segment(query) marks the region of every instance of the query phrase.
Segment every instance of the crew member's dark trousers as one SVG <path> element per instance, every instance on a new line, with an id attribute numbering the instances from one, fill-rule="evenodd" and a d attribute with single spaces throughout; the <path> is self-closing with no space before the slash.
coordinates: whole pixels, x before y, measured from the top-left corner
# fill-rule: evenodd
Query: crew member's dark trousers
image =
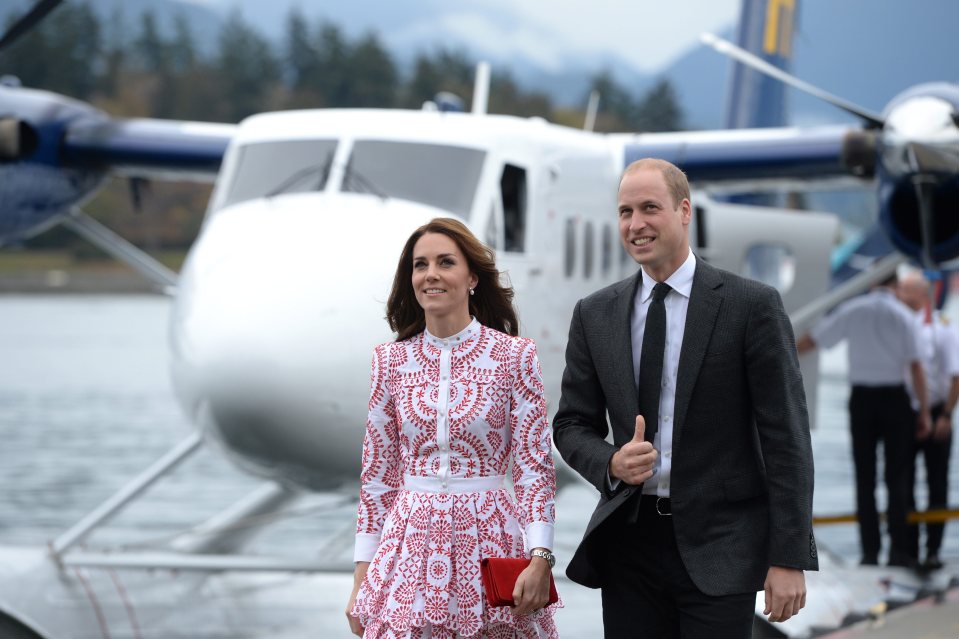
<path id="1" fill-rule="evenodd" d="M 637 523 L 628 524 L 622 512 L 614 513 L 606 524 L 616 530 L 605 545 L 605 554 L 603 558 L 604 584 L 602 590 L 604 633 L 605 639 L 751 639 L 756 593 L 750 592 L 725 596 L 710 596 L 701 592 L 691 580 L 678 550 L 671 516 L 660 516 L 656 510 L 656 497 L 642 496 Z"/>
<path id="2" fill-rule="evenodd" d="M 928 493 L 928 510 L 944 509 L 948 508 L 948 482 L 949 460 L 952 444 L 952 431 L 946 439 L 939 439 L 931 436 L 924 441 L 915 443 L 915 453 L 922 453 L 926 470 Z M 945 525 L 941 523 L 930 523 L 925 525 L 927 557 L 939 554 L 943 538 Z M 919 530 L 917 525 L 911 529 L 911 547 L 914 557 L 918 558 Z M 931 409 L 933 425 L 944 408 L 944 404 L 938 404 Z M 910 486 L 914 488 L 916 460 L 913 456 L 910 472 Z M 910 496 L 912 500 L 910 505 L 914 508 L 915 502 L 914 492 L 910 491 Z"/>
<path id="3" fill-rule="evenodd" d="M 904 565 L 913 557 L 906 519 L 912 488 L 910 481 L 915 435 L 915 422 L 905 386 L 867 386 L 853 385 L 849 404 L 853 454 L 856 476 L 856 496 L 860 535 L 864 563 L 876 563 L 881 547 L 879 521 L 875 495 L 877 467 L 877 446 L 882 440 L 884 450 L 885 482 L 888 496 L 887 523 L 891 541 L 889 563 Z"/>

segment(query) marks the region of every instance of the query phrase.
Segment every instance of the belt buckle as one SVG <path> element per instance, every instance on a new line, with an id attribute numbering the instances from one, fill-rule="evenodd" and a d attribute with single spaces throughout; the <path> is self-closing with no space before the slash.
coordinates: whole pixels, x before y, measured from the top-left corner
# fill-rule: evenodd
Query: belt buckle
<path id="1" fill-rule="evenodd" d="M 671 505 L 668 500 L 668 497 L 657 497 L 656 502 L 656 511 L 658 515 L 663 516 L 672 516 Z M 661 509 L 661 503 L 665 502 L 669 510 L 664 513 Z"/>

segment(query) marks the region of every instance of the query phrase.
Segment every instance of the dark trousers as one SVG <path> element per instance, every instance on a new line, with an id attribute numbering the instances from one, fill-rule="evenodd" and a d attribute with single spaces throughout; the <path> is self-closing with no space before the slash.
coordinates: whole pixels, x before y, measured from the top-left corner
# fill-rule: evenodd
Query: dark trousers
<path id="1" fill-rule="evenodd" d="M 928 438 L 922 442 L 915 442 L 915 454 L 922 453 L 925 465 L 928 491 L 928 510 L 943 509 L 948 508 L 948 483 L 949 461 L 952 444 L 952 432 L 946 439 Z M 945 527 L 943 523 L 925 524 L 927 557 L 931 555 L 938 555 L 942 544 Z M 914 557 L 918 559 L 919 535 L 919 526 L 910 528 L 911 549 Z M 933 425 L 944 408 L 943 404 L 938 404 L 931 409 Z M 914 455 L 910 469 L 910 486 L 914 488 L 915 478 L 916 459 Z M 910 507 L 915 508 L 914 491 L 910 490 Z"/>
<path id="2" fill-rule="evenodd" d="M 656 498 L 644 496 L 640 502 L 639 515 L 635 523 L 628 523 L 622 513 L 614 513 L 605 545 L 604 568 L 605 582 L 602 589 L 604 636 L 608 639 L 747 639 L 751 638 L 756 592 L 716 597 L 704 594 L 691 581 L 678 550 L 671 516 L 661 516 L 656 511 Z"/>
<path id="3" fill-rule="evenodd" d="M 912 487 L 910 481 L 915 435 L 915 422 L 907 393 L 903 385 L 874 387 L 854 385 L 850 396 L 849 407 L 853 454 L 856 477 L 856 498 L 863 562 L 876 563 L 881 547 L 879 521 L 875 495 L 877 467 L 877 449 L 879 442 L 883 442 L 884 456 L 884 473 L 888 499 L 887 524 L 891 542 L 889 561 L 893 564 L 906 564 L 913 556 L 906 518 L 911 501 Z"/>

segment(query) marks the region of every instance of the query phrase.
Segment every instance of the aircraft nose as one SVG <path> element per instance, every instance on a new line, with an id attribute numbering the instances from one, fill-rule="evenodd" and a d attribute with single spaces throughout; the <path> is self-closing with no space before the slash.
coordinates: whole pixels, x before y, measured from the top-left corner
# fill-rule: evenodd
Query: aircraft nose
<path id="1" fill-rule="evenodd" d="M 384 319 L 385 307 L 400 252 L 411 231 L 438 214 L 435 210 L 364 195 L 300 195 L 284 197 L 282 202 L 256 201 L 217 213 L 207 224 L 183 271 L 172 323 L 174 383 L 180 399 L 205 430 L 247 468 L 272 478 L 314 488 L 325 488 L 333 481 L 357 477 L 369 388 L 369 366 L 373 346 L 393 337 Z"/>

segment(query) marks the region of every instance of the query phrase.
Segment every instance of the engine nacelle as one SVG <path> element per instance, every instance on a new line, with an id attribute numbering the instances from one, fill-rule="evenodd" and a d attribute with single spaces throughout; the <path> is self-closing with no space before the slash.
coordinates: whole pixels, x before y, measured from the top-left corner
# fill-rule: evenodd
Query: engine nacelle
<path id="1" fill-rule="evenodd" d="M 922 228 L 919 189 L 920 185 L 929 203 L 932 232 L 931 258 L 938 263 L 959 256 L 959 86 L 941 83 L 931 83 L 913 87 L 894 98 L 885 110 L 877 175 L 879 182 L 880 221 L 892 243 L 905 254 L 918 259 L 922 253 Z"/>
<path id="2" fill-rule="evenodd" d="M 880 222 L 895 247 L 908 256 L 919 259 L 922 251 L 921 221 L 918 193 L 910 175 L 894 180 L 883 180 L 880 187 Z M 945 181 L 936 181 L 932 187 L 933 227 L 932 257 L 937 263 L 959 257 L 959 178 L 952 178 Z"/>
<path id="3" fill-rule="evenodd" d="M 0 245 L 35 235 L 53 224 L 74 205 L 82 201 L 102 184 L 106 176 L 105 169 L 77 166 L 63 166 L 62 142 L 68 127 L 78 122 L 106 120 L 105 114 L 86 104 L 47 92 L 0 85 Z"/>

